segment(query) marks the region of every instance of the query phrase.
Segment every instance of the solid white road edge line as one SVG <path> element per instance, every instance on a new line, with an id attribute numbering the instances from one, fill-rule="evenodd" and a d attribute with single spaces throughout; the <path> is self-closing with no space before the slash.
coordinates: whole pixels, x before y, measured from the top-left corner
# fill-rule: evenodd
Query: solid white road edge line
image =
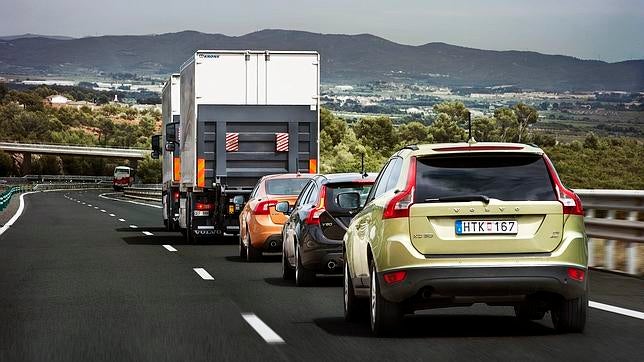
<path id="1" fill-rule="evenodd" d="M 213 278 L 205 269 L 201 268 L 193 268 L 193 269 L 202 279 L 207 280 L 214 280 L 214 276 Z"/>
<path id="2" fill-rule="evenodd" d="M 25 207 L 24 196 L 30 194 L 38 192 L 39 191 L 34 191 L 36 192 L 27 192 L 20 195 L 19 201 L 19 205 L 18 209 L 15 214 L 11 217 L 7 223 L 1 227 L 0 228 L 0 235 L 2 235 L 11 226 L 16 222 L 23 212 Z"/>
<path id="3" fill-rule="evenodd" d="M 164 248 L 171 252 L 175 252 L 178 250 L 170 245 L 162 245 Z"/>
<path id="4" fill-rule="evenodd" d="M 644 313 L 642 312 L 632 310 L 601 303 L 592 301 L 589 301 L 589 305 L 590 307 L 606 311 L 623 315 L 644 320 Z"/>
<path id="5" fill-rule="evenodd" d="M 242 313 L 242 316 L 249 325 L 268 343 L 272 344 L 281 343 L 285 343 L 283 339 L 266 324 L 256 315 L 253 313 Z"/>
<path id="6" fill-rule="evenodd" d="M 101 198 L 111 200 L 123 202 L 130 203 L 138 205 L 146 206 L 160 209 L 163 207 L 159 205 L 145 204 L 147 203 L 145 203 L 128 200 L 123 200 L 115 198 L 113 198 L 105 196 L 105 195 L 114 194 L 112 193 L 105 193 L 98 196 Z"/>
<path id="7" fill-rule="evenodd" d="M 152 233 L 147 231 L 143 231 L 142 233 L 147 236 L 151 236 L 155 234 Z"/>

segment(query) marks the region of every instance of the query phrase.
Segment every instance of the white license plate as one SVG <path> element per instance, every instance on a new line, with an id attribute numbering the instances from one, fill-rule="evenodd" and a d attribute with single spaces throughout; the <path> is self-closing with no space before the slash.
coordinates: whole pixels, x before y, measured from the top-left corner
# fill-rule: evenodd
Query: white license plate
<path id="1" fill-rule="evenodd" d="M 209 211 L 206 210 L 206 211 L 195 210 L 193 214 L 195 216 L 209 216 Z"/>
<path id="2" fill-rule="evenodd" d="M 457 235 L 474 234 L 517 234 L 518 230 L 518 225 L 517 221 L 503 220 L 456 220 L 455 225 L 455 231 Z"/>

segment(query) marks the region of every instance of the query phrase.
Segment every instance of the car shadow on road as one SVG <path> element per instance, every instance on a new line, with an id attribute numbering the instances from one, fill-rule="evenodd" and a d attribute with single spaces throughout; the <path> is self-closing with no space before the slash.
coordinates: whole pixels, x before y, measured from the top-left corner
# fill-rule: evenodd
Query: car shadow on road
<path id="1" fill-rule="evenodd" d="M 252 262 L 248 262 L 245 260 L 241 259 L 239 255 L 234 255 L 236 256 L 226 256 L 225 259 L 230 262 L 242 263 L 251 264 L 274 263 L 276 263 L 281 261 L 281 255 L 264 255 L 260 260 Z"/>
<path id="2" fill-rule="evenodd" d="M 303 288 L 327 288 L 331 287 L 336 288 L 342 286 L 342 278 L 338 276 L 324 276 L 316 278 L 315 284 Z M 264 278 L 265 282 L 273 286 L 286 287 L 296 287 L 294 280 L 285 280 L 282 278 Z"/>
<path id="3" fill-rule="evenodd" d="M 399 332 L 391 336 L 395 338 L 421 338 L 468 337 L 509 337 L 555 335 L 554 329 L 533 321 L 524 321 L 512 316 L 474 315 L 411 315 L 405 317 L 400 326 Z M 372 336 L 367 315 L 362 322 L 353 323 L 347 322 L 342 317 L 320 318 L 312 320 L 315 324 L 329 334 L 339 336 L 368 337 Z"/>

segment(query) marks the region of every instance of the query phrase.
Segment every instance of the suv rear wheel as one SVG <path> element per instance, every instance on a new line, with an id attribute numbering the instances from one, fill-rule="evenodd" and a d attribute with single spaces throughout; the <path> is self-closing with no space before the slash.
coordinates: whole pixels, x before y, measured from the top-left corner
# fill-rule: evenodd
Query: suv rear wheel
<path id="1" fill-rule="evenodd" d="M 388 301 L 381 296 L 380 289 L 375 264 L 372 260 L 371 265 L 370 301 L 370 321 L 372 333 L 377 336 L 389 335 L 396 332 L 402 318 L 402 311 L 400 305 Z"/>
<path id="2" fill-rule="evenodd" d="M 362 300 L 356 297 L 353 286 L 352 281 L 346 260 L 346 256 L 345 254 L 344 273 L 344 285 L 343 289 L 344 295 L 344 314 L 345 320 L 349 322 L 353 322 L 359 320 L 362 316 L 366 314 L 366 305 L 365 300 Z"/>
<path id="3" fill-rule="evenodd" d="M 297 286 L 306 286 L 314 284 L 316 275 L 314 271 L 306 270 L 302 264 L 299 245 L 296 244 L 295 249 L 296 256 L 296 260 L 295 277 Z"/>
<path id="4" fill-rule="evenodd" d="M 250 234 L 248 230 L 247 230 L 245 238 L 246 243 L 246 254 L 247 258 L 245 259 L 249 262 L 253 262 L 258 261 L 262 258 L 262 251 L 258 249 L 253 247 L 250 237 Z"/>
<path id="5" fill-rule="evenodd" d="M 546 310 L 533 303 L 527 303 L 514 306 L 514 309 L 516 317 L 522 320 L 540 320 L 544 317 Z"/>
<path id="6" fill-rule="evenodd" d="M 285 250 L 283 250 L 282 253 L 282 276 L 284 280 L 292 280 L 294 276 L 294 271 L 290 264 L 288 262 Z"/>
<path id="7" fill-rule="evenodd" d="M 242 261 L 246 259 L 247 255 L 247 251 L 242 238 L 241 233 L 239 235 L 239 256 Z"/>
<path id="8" fill-rule="evenodd" d="M 559 333 L 569 333 L 567 332 L 579 333 L 583 332 L 585 325 L 587 314 L 588 304 L 587 295 L 583 295 L 582 297 L 568 300 L 566 299 L 562 299 L 554 305 L 551 311 L 552 321 L 555 328 Z"/>

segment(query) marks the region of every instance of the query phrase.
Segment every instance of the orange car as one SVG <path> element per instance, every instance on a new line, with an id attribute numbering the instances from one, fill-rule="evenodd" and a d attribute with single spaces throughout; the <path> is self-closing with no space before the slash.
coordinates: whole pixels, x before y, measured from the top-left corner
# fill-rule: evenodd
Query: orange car
<path id="1" fill-rule="evenodd" d="M 264 251 L 277 252 L 282 250 L 282 237 L 281 233 L 283 225 L 288 218 L 282 213 L 275 211 L 275 205 L 281 201 L 287 201 L 293 205 L 301 191 L 315 174 L 282 174 L 264 176 L 257 184 L 251 194 L 249 199 L 240 215 L 240 225 L 239 242 L 240 256 L 242 260 L 255 261 L 260 260 Z"/>

